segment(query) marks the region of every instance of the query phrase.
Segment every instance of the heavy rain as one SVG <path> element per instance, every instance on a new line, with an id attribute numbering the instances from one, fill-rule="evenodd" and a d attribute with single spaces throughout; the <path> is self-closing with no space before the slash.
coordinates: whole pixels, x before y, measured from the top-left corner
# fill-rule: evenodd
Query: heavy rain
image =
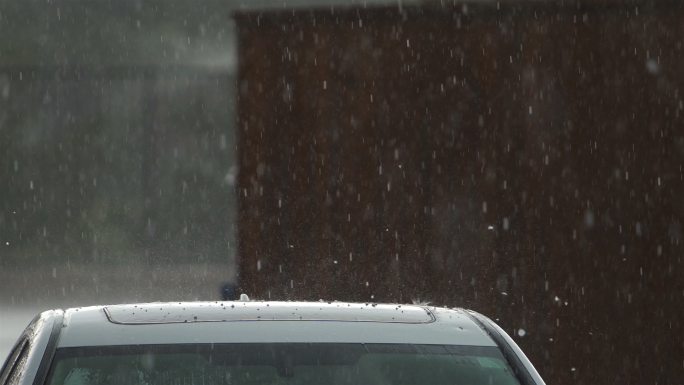
<path id="1" fill-rule="evenodd" d="M 684 380 L 684 240 L 684 4 L 678 1 L 386 0 L 194 0 L 7 0 L 0 3 L 0 360 L 4 360 L 21 332 L 36 314 L 47 309 L 115 303 L 238 299 L 243 293 L 254 299 L 419 304 L 474 309 L 492 318 L 517 342 L 548 384 L 681 384 Z"/>

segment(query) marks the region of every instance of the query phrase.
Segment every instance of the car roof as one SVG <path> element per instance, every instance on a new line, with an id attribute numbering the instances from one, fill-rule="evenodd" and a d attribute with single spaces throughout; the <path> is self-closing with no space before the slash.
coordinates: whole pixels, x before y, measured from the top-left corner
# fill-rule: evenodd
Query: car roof
<path id="1" fill-rule="evenodd" d="M 211 302 L 199 303 L 170 303 L 162 304 L 154 303 L 142 304 L 105 306 L 104 311 L 110 322 L 129 325 L 173 323 L 205 322 L 254 321 L 262 320 L 279 321 L 328 321 L 408 323 L 427 323 L 434 322 L 435 318 L 430 311 L 423 307 L 415 306 L 366 304 L 305 302 L 296 303 L 284 302 L 257 302 L 245 301 L 236 303 Z"/>
<path id="2" fill-rule="evenodd" d="M 67 309 L 64 313 L 63 325 L 57 347 L 158 344 L 221 343 L 394 343 L 485 346 L 496 346 L 495 342 L 473 320 L 466 310 L 412 305 L 330 302 L 225 301 L 221 302 L 187 302 L 128 304 Z"/>

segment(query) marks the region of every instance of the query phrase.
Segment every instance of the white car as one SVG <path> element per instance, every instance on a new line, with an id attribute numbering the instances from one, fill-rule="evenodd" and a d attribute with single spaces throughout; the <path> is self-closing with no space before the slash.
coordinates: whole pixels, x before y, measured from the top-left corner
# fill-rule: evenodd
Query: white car
<path id="1" fill-rule="evenodd" d="M 277 302 L 238 301 L 234 302 L 190 302 L 113 305 L 48 311 L 37 316 L 20 337 L 2 368 L 0 385 L 491 385 L 544 385 L 543 381 L 529 361 L 508 335 L 491 320 L 473 311 L 413 305 L 305 302 Z"/>

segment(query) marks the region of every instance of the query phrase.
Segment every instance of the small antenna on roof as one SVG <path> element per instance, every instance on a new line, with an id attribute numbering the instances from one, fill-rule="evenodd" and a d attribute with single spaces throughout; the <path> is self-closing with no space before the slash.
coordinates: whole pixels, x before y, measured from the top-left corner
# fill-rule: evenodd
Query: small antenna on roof
<path id="1" fill-rule="evenodd" d="M 242 293 L 241 295 L 240 293 L 239 301 L 245 302 L 249 302 L 250 300 L 247 294 Z"/>

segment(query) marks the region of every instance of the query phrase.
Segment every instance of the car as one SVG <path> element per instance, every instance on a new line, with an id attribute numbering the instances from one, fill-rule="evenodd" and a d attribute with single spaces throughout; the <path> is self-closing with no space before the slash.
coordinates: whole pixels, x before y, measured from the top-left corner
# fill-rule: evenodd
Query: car
<path id="1" fill-rule="evenodd" d="M 544 385 L 543 380 L 513 340 L 489 318 L 470 310 L 413 305 L 330 302 L 288 302 L 250 301 L 243 295 L 240 301 L 154 303 L 96 306 L 43 312 L 32 321 L 20 337 L 5 362 L 0 373 L 0 385 L 427 385 Z"/>

